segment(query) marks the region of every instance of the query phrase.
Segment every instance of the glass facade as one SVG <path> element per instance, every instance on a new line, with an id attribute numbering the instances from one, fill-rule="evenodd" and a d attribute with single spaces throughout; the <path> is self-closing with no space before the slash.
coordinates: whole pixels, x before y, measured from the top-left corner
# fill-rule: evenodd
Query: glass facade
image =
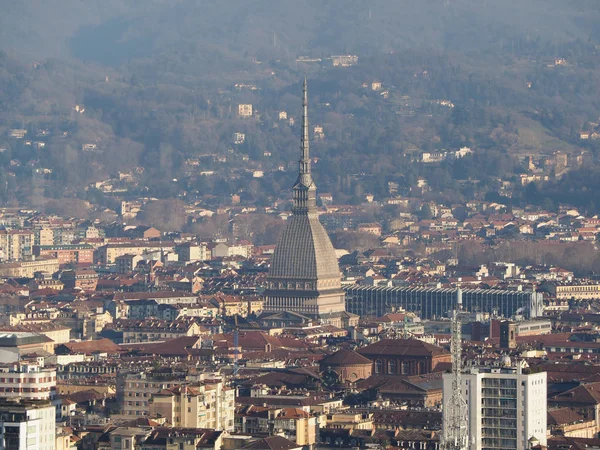
<path id="1" fill-rule="evenodd" d="M 457 290 L 453 288 L 417 288 L 395 287 L 351 286 L 346 288 L 346 311 L 363 316 L 374 316 L 379 317 L 396 309 L 401 308 L 417 314 L 423 319 L 432 319 L 446 317 L 456 304 Z M 462 293 L 463 308 L 470 312 L 495 312 L 505 317 L 510 317 L 516 313 L 521 312 L 532 317 L 537 316 L 537 306 L 541 301 L 541 292 L 483 289 L 464 289 Z"/>

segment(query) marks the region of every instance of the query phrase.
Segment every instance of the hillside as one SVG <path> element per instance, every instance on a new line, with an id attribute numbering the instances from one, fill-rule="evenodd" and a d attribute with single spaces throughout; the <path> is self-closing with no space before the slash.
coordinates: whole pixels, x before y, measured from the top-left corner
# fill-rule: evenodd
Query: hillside
<path id="1" fill-rule="evenodd" d="M 160 197 L 242 194 L 243 201 L 267 204 L 290 184 L 297 149 L 298 123 L 279 120 L 280 110 L 299 119 L 300 81 L 306 73 L 310 81 L 311 124 L 323 126 L 325 138 L 312 143 L 319 160 L 314 172 L 321 188 L 334 193 L 339 201 L 358 201 L 366 191 L 381 197 L 389 194 L 390 183 L 399 185 L 400 193 L 410 195 L 419 176 L 427 180 L 434 195 L 459 200 L 474 194 L 462 181 L 475 178 L 482 193 L 497 191 L 499 180 L 515 181 L 526 169 L 522 159 L 532 154 L 541 168 L 557 149 L 574 157 L 588 151 L 594 164 L 599 141 L 581 141 L 579 132 L 594 130 L 600 117 L 599 32 L 600 5 L 590 0 L 515 0 L 347 1 L 272 2 L 266 1 L 67 0 L 54 4 L 34 0 L 5 4 L 0 21 L 0 162 L 0 201 L 7 203 L 34 203 L 41 206 L 50 199 L 78 197 L 96 204 L 111 205 L 115 197 L 97 192 L 95 184 L 135 170 L 138 175 L 118 196 L 150 195 Z M 474 155 L 452 162 L 420 164 L 421 153 L 466 147 L 475 149 Z M 348 67 L 333 67 L 330 55 L 357 54 L 358 62 Z M 237 104 L 251 103 L 256 114 L 243 121 L 237 114 Z M 12 129 L 27 129 L 25 139 L 10 138 Z M 234 133 L 244 133 L 243 143 L 234 144 Z M 299 56 L 320 60 L 312 63 L 298 62 Z M 381 82 L 381 91 L 371 89 L 371 82 Z M 266 173 L 262 178 L 251 176 L 256 169 Z M 202 171 L 214 174 L 209 178 L 197 175 Z"/>

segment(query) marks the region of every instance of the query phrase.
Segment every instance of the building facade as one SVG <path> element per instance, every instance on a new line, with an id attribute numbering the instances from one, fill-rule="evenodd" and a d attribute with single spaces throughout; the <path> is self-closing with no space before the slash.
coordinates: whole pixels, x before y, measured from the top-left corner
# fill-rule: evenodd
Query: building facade
<path id="1" fill-rule="evenodd" d="M 34 240 L 34 233 L 30 230 L 0 230 L 0 260 L 5 261 L 20 261 L 31 257 L 32 253 L 32 248 Z"/>
<path id="2" fill-rule="evenodd" d="M 462 375 L 462 388 L 468 411 L 469 450 L 525 450 L 530 448 L 529 440 L 536 439 L 542 446 L 546 446 L 547 414 L 547 386 L 546 373 L 525 374 L 523 370 L 523 362 L 513 365 L 508 361 L 497 366 L 474 367 L 464 371 Z M 452 389 L 452 374 L 443 374 L 443 400 L 444 406 L 450 397 Z"/>
<path id="3" fill-rule="evenodd" d="M 12 262 L 0 264 L 0 277 L 6 277 L 33 278 L 36 272 L 46 272 L 52 274 L 59 270 L 59 262 L 57 258 L 49 257 L 51 258 L 39 258 L 32 260 Z"/>
<path id="4" fill-rule="evenodd" d="M 57 375 L 56 370 L 43 368 L 36 364 L 28 364 L 16 363 L 3 366 L 0 366 L 0 397 L 31 400 L 50 400 L 54 398 L 56 387 L 56 383 Z"/>
<path id="5" fill-rule="evenodd" d="M 452 288 L 387 287 L 353 285 L 346 288 L 346 308 L 349 312 L 363 316 L 380 317 L 395 310 L 402 308 L 407 311 L 417 313 L 422 319 L 445 318 L 454 306 L 456 297 L 456 289 Z M 530 318 L 541 317 L 543 313 L 543 294 L 537 292 L 494 289 L 462 289 L 463 308 L 469 312 L 496 313 L 508 318 L 516 314 L 523 314 Z"/>
<path id="6" fill-rule="evenodd" d="M 4 449 L 19 450 L 54 450 L 56 445 L 55 436 L 56 418 L 56 408 L 48 401 L 18 400 L 0 400 L 0 448 Z"/>
<path id="7" fill-rule="evenodd" d="M 84 265 L 93 263 L 93 258 L 94 250 L 92 246 L 88 244 L 74 244 L 70 245 L 37 245 L 33 246 L 33 254 L 37 257 L 51 257 L 59 259 L 59 264 L 80 264 Z"/>
<path id="8" fill-rule="evenodd" d="M 235 401 L 235 390 L 226 386 L 221 379 L 216 380 L 208 380 L 202 383 L 180 385 L 170 389 L 162 390 L 151 397 L 149 407 L 150 416 L 157 415 L 162 418 L 166 418 L 174 427 L 193 428 L 208 428 L 218 430 L 234 431 Z"/>
<path id="9" fill-rule="evenodd" d="M 377 342 L 361 348 L 357 350 L 358 353 L 369 359 L 373 362 L 373 373 L 377 375 L 420 375 L 433 372 L 440 363 L 451 363 L 451 356 L 449 352 L 442 348 L 416 339 L 383 339 Z"/>

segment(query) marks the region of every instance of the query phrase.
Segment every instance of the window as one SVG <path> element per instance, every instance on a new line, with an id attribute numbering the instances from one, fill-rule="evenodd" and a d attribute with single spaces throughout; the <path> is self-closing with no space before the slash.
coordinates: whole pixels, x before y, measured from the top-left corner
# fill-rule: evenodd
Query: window
<path id="1" fill-rule="evenodd" d="M 405 361 L 404 360 L 401 364 L 401 374 L 408 374 L 409 372 L 409 363 Z"/>
<path id="2" fill-rule="evenodd" d="M 388 362 L 388 373 L 391 374 L 397 374 L 397 361 L 394 359 L 393 359 Z"/>

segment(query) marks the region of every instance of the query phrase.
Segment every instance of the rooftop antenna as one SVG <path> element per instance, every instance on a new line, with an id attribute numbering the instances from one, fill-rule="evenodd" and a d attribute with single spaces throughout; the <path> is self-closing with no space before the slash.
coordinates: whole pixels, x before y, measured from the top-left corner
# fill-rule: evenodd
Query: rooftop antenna
<path id="1" fill-rule="evenodd" d="M 239 368 L 238 362 L 239 356 L 239 348 L 238 350 L 239 342 L 239 331 L 238 314 L 234 315 L 234 336 L 233 334 L 234 342 L 234 366 L 233 373 L 234 377 L 237 376 Z"/>
<path id="2" fill-rule="evenodd" d="M 451 359 L 452 357 L 452 392 L 448 402 L 445 407 L 443 418 L 444 424 L 441 448 L 445 450 L 466 450 L 468 445 L 468 433 L 467 420 L 468 410 L 466 402 L 462 394 L 462 358 L 461 327 L 460 314 L 462 310 L 462 291 L 459 286 L 457 289 L 456 305 L 453 311 L 452 316 Z"/>

